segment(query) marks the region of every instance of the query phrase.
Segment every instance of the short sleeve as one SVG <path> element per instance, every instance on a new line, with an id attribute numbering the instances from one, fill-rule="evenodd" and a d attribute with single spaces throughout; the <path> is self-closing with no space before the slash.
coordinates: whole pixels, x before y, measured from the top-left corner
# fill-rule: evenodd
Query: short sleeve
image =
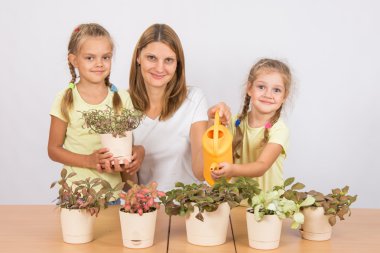
<path id="1" fill-rule="evenodd" d="M 68 122 L 67 121 L 63 116 L 61 112 L 61 102 L 64 95 L 66 91 L 67 90 L 62 90 L 64 91 L 59 92 L 56 96 L 54 100 L 50 111 L 50 115 L 54 116 L 64 121 L 64 122 Z"/>
<path id="2" fill-rule="evenodd" d="M 208 119 L 207 113 L 208 107 L 206 98 L 202 90 L 196 87 L 189 87 L 189 94 L 188 99 L 190 99 L 192 104 L 193 107 L 194 105 L 194 111 L 191 123 L 202 121 L 207 121 Z"/>
<path id="3" fill-rule="evenodd" d="M 269 134 L 269 138 L 268 143 L 274 143 L 282 145 L 283 151 L 282 153 L 285 154 L 287 153 L 289 137 L 289 130 L 287 126 L 281 121 L 279 121 L 272 127 Z"/>

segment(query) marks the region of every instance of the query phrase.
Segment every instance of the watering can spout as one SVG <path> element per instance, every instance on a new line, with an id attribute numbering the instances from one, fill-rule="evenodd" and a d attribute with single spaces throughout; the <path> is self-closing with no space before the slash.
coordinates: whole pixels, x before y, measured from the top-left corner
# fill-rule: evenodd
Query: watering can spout
<path id="1" fill-rule="evenodd" d="M 228 129 L 224 126 L 220 124 L 219 111 L 215 112 L 215 118 L 214 125 L 207 129 L 202 138 L 202 142 L 204 163 L 204 175 L 205 179 L 210 185 L 214 185 L 214 181 L 211 175 L 211 171 L 219 169 L 218 164 L 224 162 L 232 163 L 232 136 Z"/>

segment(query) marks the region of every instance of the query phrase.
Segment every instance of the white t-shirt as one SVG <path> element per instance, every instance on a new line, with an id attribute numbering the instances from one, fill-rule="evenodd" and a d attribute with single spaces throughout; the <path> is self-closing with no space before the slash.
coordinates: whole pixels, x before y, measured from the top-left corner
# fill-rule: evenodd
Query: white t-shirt
<path id="1" fill-rule="evenodd" d="M 142 145 L 145 149 L 145 157 L 139 172 L 139 183 L 146 184 L 155 180 L 158 184 L 158 189 L 162 191 L 167 191 L 173 189 L 176 182 L 180 181 L 186 184 L 198 182 L 192 171 L 190 136 L 190 129 L 192 124 L 196 122 L 208 120 L 207 113 L 207 102 L 203 93 L 199 88 L 193 87 L 188 87 L 188 93 L 187 97 L 181 106 L 172 117 L 164 121 L 160 121 L 158 119 L 152 119 L 145 117 L 137 129 L 133 132 L 135 145 Z"/>

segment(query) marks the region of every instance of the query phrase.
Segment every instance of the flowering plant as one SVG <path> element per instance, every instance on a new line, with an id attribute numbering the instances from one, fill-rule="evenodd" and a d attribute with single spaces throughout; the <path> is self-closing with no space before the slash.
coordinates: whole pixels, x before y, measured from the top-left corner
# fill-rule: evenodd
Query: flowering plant
<path id="1" fill-rule="evenodd" d="M 108 182 L 99 178 L 87 178 L 84 180 L 73 181 L 69 187 L 68 179 L 73 177 L 77 174 L 73 172 L 67 175 L 67 171 L 64 167 L 61 172 L 61 179 L 52 183 L 50 187 L 51 189 L 57 184 L 61 186 L 59 190 L 58 196 L 56 200 L 58 205 L 62 208 L 73 209 L 84 209 L 92 215 L 98 215 L 101 207 L 108 208 L 108 202 L 112 199 L 114 199 L 114 193 L 119 191 L 123 188 L 123 183 L 120 183 L 113 188 L 111 186 Z"/>
<path id="2" fill-rule="evenodd" d="M 161 202 L 155 200 L 158 198 L 164 197 L 165 193 L 157 190 L 157 182 L 152 182 L 146 186 L 142 185 L 135 184 L 131 181 L 128 180 L 127 183 L 132 187 L 125 193 L 120 193 L 120 197 L 125 201 L 124 207 L 120 210 L 129 213 L 138 213 L 141 217 L 145 213 L 151 212 L 159 208 Z"/>

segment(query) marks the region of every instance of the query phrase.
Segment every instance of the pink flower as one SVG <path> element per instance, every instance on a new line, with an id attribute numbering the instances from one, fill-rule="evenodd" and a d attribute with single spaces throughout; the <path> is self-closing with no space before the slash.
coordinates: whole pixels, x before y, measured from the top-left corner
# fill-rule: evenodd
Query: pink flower
<path id="1" fill-rule="evenodd" d="M 267 129 L 270 129 L 272 126 L 273 125 L 269 122 L 268 121 L 265 125 L 266 130 Z"/>

